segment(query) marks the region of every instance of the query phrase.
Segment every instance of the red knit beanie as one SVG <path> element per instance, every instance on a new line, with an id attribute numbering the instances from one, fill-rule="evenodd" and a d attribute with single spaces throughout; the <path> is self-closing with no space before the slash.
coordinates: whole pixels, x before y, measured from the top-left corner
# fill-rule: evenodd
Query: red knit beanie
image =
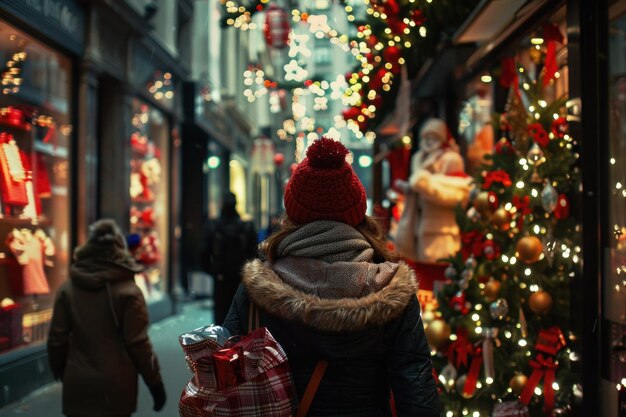
<path id="1" fill-rule="evenodd" d="M 284 200 L 287 216 L 296 223 L 303 224 L 318 220 L 332 220 L 355 226 L 362 222 L 365 216 L 367 203 L 365 190 L 349 163 L 344 160 L 349 151 L 343 144 L 332 139 L 323 137 L 315 141 L 307 150 L 306 157 L 295 169 L 288 183 L 285 191 Z"/>

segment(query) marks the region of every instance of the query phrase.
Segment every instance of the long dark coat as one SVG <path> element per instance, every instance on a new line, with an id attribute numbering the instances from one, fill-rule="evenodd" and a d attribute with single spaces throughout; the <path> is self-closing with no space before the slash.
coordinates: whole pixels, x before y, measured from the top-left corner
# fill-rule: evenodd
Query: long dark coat
<path id="1" fill-rule="evenodd" d="M 136 409 L 138 386 L 138 373 L 142 376 L 147 385 L 158 385 L 161 381 L 158 361 L 148 337 L 148 317 L 144 297 L 134 281 L 135 271 L 131 265 L 107 259 L 90 258 L 77 261 L 72 266 L 69 280 L 60 289 L 57 294 L 48 342 L 49 362 L 54 375 L 63 381 L 63 413 L 67 415 L 94 416 L 131 415 Z"/>
<path id="2" fill-rule="evenodd" d="M 357 298 L 324 299 L 312 294 L 305 293 L 285 283 L 266 261 L 255 260 L 244 266 L 242 283 L 234 299 L 224 325 L 233 334 L 246 334 L 248 327 L 248 315 L 251 300 L 260 308 L 260 326 L 266 326 L 286 351 L 294 376 L 298 395 L 302 396 L 317 361 L 325 359 L 329 364 L 309 411 L 308 417 L 332 416 L 353 417 L 390 417 L 389 397 L 392 390 L 397 405 L 398 417 L 440 417 L 441 408 L 433 375 L 429 349 L 421 320 L 419 304 L 416 297 L 417 284 L 413 273 L 406 264 L 401 264 L 391 281 L 379 291 Z"/>

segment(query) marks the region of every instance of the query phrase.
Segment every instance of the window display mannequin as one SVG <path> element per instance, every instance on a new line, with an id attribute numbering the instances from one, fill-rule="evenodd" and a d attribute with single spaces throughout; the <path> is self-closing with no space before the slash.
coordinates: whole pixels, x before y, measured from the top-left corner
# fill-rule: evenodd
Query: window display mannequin
<path id="1" fill-rule="evenodd" d="M 468 201 L 471 179 L 464 173 L 464 163 L 457 146 L 443 121 L 435 118 L 426 121 L 420 132 L 419 150 L 411 159 L 411 174 L 408 181 L 396 180 L 395 187 L 405 192 L 405 212 L 401 218 L 396 237 L 396 245 L 401 254 L 408 259 L 422 263 L 435 263 L 440 259 L 452 256 L 460 249 L 460 232 L 455 220 L 455 206 L 460 203 L 464 204 Z"/>

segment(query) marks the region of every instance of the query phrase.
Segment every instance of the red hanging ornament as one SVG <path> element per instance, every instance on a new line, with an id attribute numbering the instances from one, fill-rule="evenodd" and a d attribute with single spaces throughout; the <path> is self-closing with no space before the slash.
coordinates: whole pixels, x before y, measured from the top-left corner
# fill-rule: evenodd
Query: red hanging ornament
<path id="1" fill-rule="evenodd" d="M 515 153 L 515 151 L 513 145 L 506 138 L 502 138 L 496 143 L 495 148 L 495 150 L 497 154 L 502 155 L 511 155 Z"/>
<path id="2" fill-rule="evenodd" d="M 423 14 L 420 10 L 416 10 L 412 11 L 412 19 L 416 26 L 420 26 L 424 24 L 426 20 L 425 16 Z"/>
<path id="3" fill-rule="evenodd" d="M 547 133 L 543 127 L 540 123 L 531 123 L 527 128 L 527 132 L 532 138 L 535 143 L 544 148 L 548 145 L 549 141 L 549 137 Z"/>
<path id="4" fill-rule="evenodd" d="M 288 46 L 290 28 L 289 17 L 286 11 L 272 3 L 266 13 L 264 32 L 267 44 L 271 48 L 282 49 Z"/>
<path id="5" fill-rule="evenodd" d="M 559 117 L 552 122 L 551 130 L 554 135 L 559 138 L 563 138 L 564 136 L 568 131 L 569 126 L 566 118 L 564 117 Z"/>
<path id="6" fill-rule="evenodd" d="M 348 107 L 342 111 L 342 115 L 345 121 L 357 119 L 356 118 L 361 114 L 361 112 L 360 108 L 356 107 Z"/>
<path id="7" fill-rule="evenodd" d="M 373 35 L 370 35 L 366 40 L 366 42 L 370 48 L 372 48 L 378 43 L 378 39 L 377 36 Z"/>
<path id="8" fill-rule="evenodd" d="M 491 240 L 486 240 L 483 244 L 483 253 L 486 259 L 491 260 L 498 259 L 501 253 L 499 245 L 493 240 L 489 239 Z"/>
<path id="9" fill-rule="evenodd" d="M 397 64 L 402 55 L 401 50 L 396 46 L 390 46 L 384 50 L 383 56 L 386 62 L 393 64 Z"/>
<path id="10" fill-rule="evenodd" d="M 369 89 L 372 90 L 379 91 L 383 84 L 383 79 L 387 73 L 388 72 L 385 68 L 380 68 L 374 75 L 371 79 L 368 85 Z"/>
<path id="11" fill-rule="evenodd" d="M 278 167 L 282 165 L 284 161 L 285 158 L 283 154 L 281 153 L 276 153 L 274 156 L 273 161 L 275 165 L 276 166 Z"/>
<path id="12" fill-rule="evenodd" d="M 455 311 L 459 312 L 463 315 L 467 315 L 471 308 L 471 304 L 466 299 L 466 295 L 464 291 L 460 291 L 452 297 L 449 302 L 449 306 L 455 310 Z"/>
<path id="13" fill-rule="evenodd" d="M 553 213 L 556 219 L 563 220 L 569 217 L 570 213 L 570 204 L 568 199 L 565 194 L 559 194 L 556 207 Z"/>
<path id="14" fill-rule="evenodd" d="M 521 100 L 521 94 L 519 88 L 519 80 L 517 68 L 513 57 L 509 57 L 502 60 L 501 67 L 501 75 L 499 81 L 500 85 L 505 88 L 513 87 L 516 95 Z"/>

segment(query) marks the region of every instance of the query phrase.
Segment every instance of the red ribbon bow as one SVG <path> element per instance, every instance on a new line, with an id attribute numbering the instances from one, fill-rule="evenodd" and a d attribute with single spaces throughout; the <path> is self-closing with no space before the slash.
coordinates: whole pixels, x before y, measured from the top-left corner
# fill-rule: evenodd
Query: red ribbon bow
<path id="1" fill-rule="evenodd" d="M 545 71 L 543 79 L 543 85 L 547 86 L 558 70 L 558 65 L 556 57 L 556 43 L 563 44 L 563 36 L 560 31 L 558 26 L 554 24 L 546 23 L 543 29 L 543 35 L 546 42 L 546 56 L 544 65 Z"/>
<path id="2" fill-rule="evenodd" d="M 468 398 L 472 396 L 476 389 L 476 384 L 482 367 L 483 357 L 482 349 L 479 345 L 473 348 L 472 359 L 470 368 L 467 375 L 463 390 L 463 392 Z"/>
<path id="3" fill-rule="evenodd" d="M 485 175 L 485 180 L 482 186 L 483 189 L 489 189 L 493 183 L 500 183 L 504 187 L 508 187 L 512 185 L 512 182 L 509 175 L 506 171 L 502 170 L 496 170 L 490 172 Z"/>
<path id="4" fill-rule="evenodd" d="M 540 352 L 535 359 L 531 359 L 529 363 L 533 371 L 520 397 L 520 402 L 528 405 L 539 382 L 544 378 L 544 412 L 549 413 L 553 410 L 555 403 L 555 396 L 554 389 L 552 385 L 555 380 L 555 373 L 557 366 L 557 364 L 553 357 L 545 356 Z"/>
<path id="5" fill-rule="evenodd" d="M 456 330 L 457 339 L 450 346 L 448 350 L 448 359 L 458 370 L 461 366 L 468 367 L 468 362 L 469 356 L 472 355 L 473 350 L 473 346 L 468 338 L 467 330 L 460 328 Z"/>

